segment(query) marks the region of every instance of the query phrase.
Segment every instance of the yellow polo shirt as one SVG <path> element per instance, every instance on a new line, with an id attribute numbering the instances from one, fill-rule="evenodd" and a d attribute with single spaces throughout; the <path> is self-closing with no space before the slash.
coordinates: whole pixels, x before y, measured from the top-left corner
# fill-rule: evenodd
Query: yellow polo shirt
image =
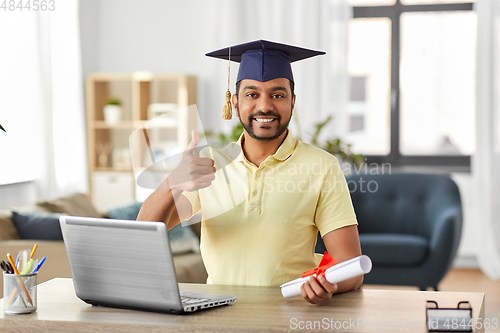
<path id="1" fill-rule="evenodd" d="M 277 286 L 301 276 L 303 272 L 318 267 L 314 252 L 318 229 L 322 236 L 335 229 L 357 223 L 346 181 L 337 159 L 332 155 L 318 148 L 300 141 L 288 135 L 275 154 L 270 156 L 257 167 L 246 159 L 241 149 L 241 139 L 221 150 L 205 150 L 199 155 L 213 158 L 217 170 L 215 179 L 209 187 L 193 192 L 183 192 L 184 196 L 191 202 L 193 215 L 202 209 L 201 252 L 209 276 L 208 283 L 234 285 Z"/>

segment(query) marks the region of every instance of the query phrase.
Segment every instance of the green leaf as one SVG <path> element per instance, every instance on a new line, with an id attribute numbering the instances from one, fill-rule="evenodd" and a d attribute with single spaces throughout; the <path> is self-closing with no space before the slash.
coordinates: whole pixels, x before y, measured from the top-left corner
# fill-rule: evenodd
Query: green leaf
<path id="1" fill-rule="evenodd" d="M 120 106 L 121 104 L 121 100 L 119 98 L 113 97 L 111 98 L 109 98 L 107 104 L 110 105 L 115 105 Z"/>
<path id="2" fill-rule="evenodd" d="M 315 126 L 316 130 L 312 137 L 311 142 L 313 145 L 318 146 L 318 144 L 317 140 L 323 128 L 331 121 L 332 117 L 333 116 L 329 116 L 327 119 L 322 122 L 316 124 Z"/>
<path id="3" fill-rule="evenodd" d="M 243 127 L 240 122 L 233 130 L 230 137 L 230 142 L 234 142 L 237 141 L 243 132 Z"/>

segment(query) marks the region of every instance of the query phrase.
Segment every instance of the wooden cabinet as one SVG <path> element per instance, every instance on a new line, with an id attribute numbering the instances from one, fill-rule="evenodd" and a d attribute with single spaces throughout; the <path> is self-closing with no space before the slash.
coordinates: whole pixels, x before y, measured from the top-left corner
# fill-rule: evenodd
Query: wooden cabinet
<path id="1" fill-rule="evenodd" d="M 89 185 L 91 200 L 100 211 L 104 212 L 113 207 L 136 200 L 144 200 L 153 190 L 137 188 L 136 181 L 138 169 L 147 168 L 151 163 L 147 156 L 164 151 L 170 147 L 185 147 L 189 143 L 191 130 L 197 127 L 197 115 L 193 113 L 174 111 L 197 103 L 197 77 L 186 75 L 157 74 L 146 72 L 136 72 L 134 73 L 93 73 L 88 75 L 86 86 L 87 130 Z M 155 142 L 154 151 L 150 146 L 146 149 L 140 145 L 131 148 L 129 141 L 134 134 L 145 130 Z M 120 104 L 118 113 L 105 107 L 111 99 L 120 100 Z M 152 119 L 157 119 L 160 114 L 162 119 L 161 126 L 151 127 Z"/>

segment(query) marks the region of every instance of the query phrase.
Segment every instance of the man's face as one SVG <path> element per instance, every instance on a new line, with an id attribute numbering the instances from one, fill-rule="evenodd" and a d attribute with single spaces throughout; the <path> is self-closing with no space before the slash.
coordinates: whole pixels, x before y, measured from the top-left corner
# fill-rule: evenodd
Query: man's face
<path id="1" fill-rule="evenodd" d="M 240 84 L 239 96 L 233 95 L 233 104 L 242 125 L 247 133 L 254 139 L 265 141 L 270 141 L 279 138 L 286 130 L 291 119 L 293 109 L 295 101 L 295 96 L 292 96 L 289 79 L 284 78 L 279 78 L 264 82 L 247 79 L 242 80 Z"/>

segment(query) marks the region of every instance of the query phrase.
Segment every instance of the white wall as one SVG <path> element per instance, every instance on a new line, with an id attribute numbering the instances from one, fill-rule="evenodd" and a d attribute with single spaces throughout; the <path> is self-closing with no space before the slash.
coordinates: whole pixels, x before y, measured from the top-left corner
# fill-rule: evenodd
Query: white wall
<path id="1" fill-rule="evenodd" d="M 130 72 L 140 70 L 146 70 L 159 73 L 183 73 L 196 75 L 198 79 L 198 107 L 204 128 L 219 131 L 227 131 L 238 121 L 223 122 L 221 118 L 227 84 L 227 62 L 207 57 L 203 54 L 227 46 L 221 44 L 219 36 L 224 29 L 231 29 L 217 20 L 218 15 L 215 11 L 214 0 L 186 0 L 182 1 L 166 0 L 146 0 L 142 1 L 132 0 L 81 0 L 81 13 L 80 18 L 84 75 L 95 71 L 118 72 Z M 231 90 L 234 90 L 237 65 L 233 65 Z"/>
<path id="2" fill-rule="evenodd" d="M 15 206 L 20 206 L 24 204 L 34 202 L 40 199 L 39 193 L 39 189 L 35 181 L 29 181 L 20 183 L 4 185 L 0 185 L 0 209 L 6 209 Z"/>

